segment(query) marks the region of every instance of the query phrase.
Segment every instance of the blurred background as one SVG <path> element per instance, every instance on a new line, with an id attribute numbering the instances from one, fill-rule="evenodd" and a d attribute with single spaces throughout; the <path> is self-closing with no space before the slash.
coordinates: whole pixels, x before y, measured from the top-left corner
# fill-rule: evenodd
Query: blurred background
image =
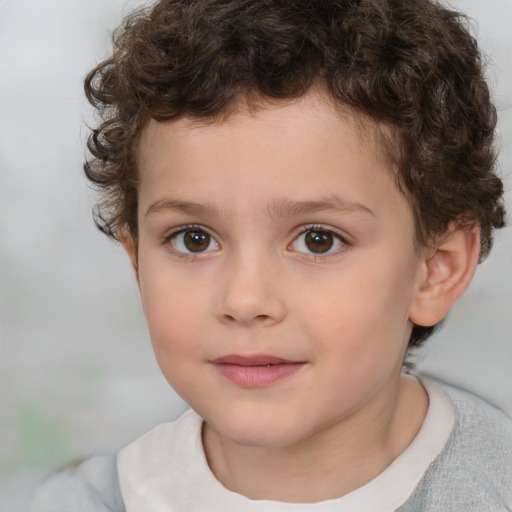
<path id="1" fill-rule="evenodd" d="M 95 122 L 82 94 L 83 76 L 106 54 L 111 32 L 129 10 L 143 2 L 120 0 L 0 0 L 0 510 L 9 510 L 6 495 L 25 490 L 48 470 L 79 456 L 115 451 L 159 422 L 175 418 L 185 407 L 161 376 L 152 353 L 129 261 L 120 248 L 94 229 L 90 211 L 95 199 L 82 174 L 87 125 Z M 473 284 L 446 321 L 444 328 L 414 358 L 420 370 L 475 391 L 512 414 L 512 229 L 508 227 L 498 234 L 493 254 L 479 268 Z M 476 31 L 490 62 L 488 72 L 499 114 L 500 166 L 505 179 L 508 209 L 512 211 L 512 58 L 512 0 L 453 0 L 452 4 L 476 19 Z"/>

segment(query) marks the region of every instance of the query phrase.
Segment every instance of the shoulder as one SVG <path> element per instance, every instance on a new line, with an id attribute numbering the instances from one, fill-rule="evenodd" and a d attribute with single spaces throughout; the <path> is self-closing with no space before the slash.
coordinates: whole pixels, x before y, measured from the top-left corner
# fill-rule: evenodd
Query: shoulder
<path id="1" fill-rule="evenodd" d="M 447 450 L 452 450 L 456 453 L 462 453 L 473 462 L 485 461 L 488 467 L 502 470 L 510 477 L 509 483 L 512 487 L 512 419 L 498 408 L 469 392 L 446 384 L 438 384 L 450 398 L 455 408 L 456 420 L 452 437 L 447 446 Z"/>
<path id="2" fill-rule="evenodd" d="M 497 408 L 471 393 L 446 384 L 435 383 L 449 396 L 455 411 L 455 423 L 450 436 L 442 452 L 432 463 L 416 493 L 417 502 L 428 503 L 432 510 L 459 511 L 470 512 L 484 510 L 489 511 L 512 511 L 512 419 Z"/>
<path id="3" fill-rule="evenodd" d="M 77 465 L 70 466 L 59 472 L 51 475 L 45 479 L 37 489 L 31 503 L 30 512 L 53 512 L 57 510 L 65 510 L 69 512 L 125 512 L 118 483 L 116 455 L 104 455 L 89 458 Z"/>

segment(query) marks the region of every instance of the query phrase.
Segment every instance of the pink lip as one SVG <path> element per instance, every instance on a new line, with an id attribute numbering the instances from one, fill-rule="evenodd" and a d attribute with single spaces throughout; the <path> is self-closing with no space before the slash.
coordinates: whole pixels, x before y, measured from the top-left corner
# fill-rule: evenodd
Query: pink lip
<path id="1" fill-rule="evenodd" d="M 253 388 L 258 388 L 270 386 L 277 381 L 289 376 L 297 371 L 306 364 L 305 362 L 288 360 L 272 356 L 262 355 L 248 357 L 237 355 L 228 355 L 211 361 L 219 373 L 224 377 L 233 383 L 242 387 Z"/>

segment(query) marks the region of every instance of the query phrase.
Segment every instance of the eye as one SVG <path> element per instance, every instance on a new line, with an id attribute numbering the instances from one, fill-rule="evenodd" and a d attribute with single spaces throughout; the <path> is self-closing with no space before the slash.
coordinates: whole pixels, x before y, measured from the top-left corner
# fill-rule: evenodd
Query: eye
<path id="1" fill-rule="evenodd" d="M 219 245 L 211 235 L 203 229 L 194 227 L 186 228 L 174 233 L 168 237 L 173 248 L 180 252 L 185 254 L 206 252 L 218 249 Z"/>
<path id="2" fill-rule="evenodd" d="M 322 228 L 313 227 L 300 234 L 292 243 L 292 248 L 296 251 L 318 255 L 322 255 L 334 253 L 343 248 L 346 244 L 345 240 L 338 234 Z"/>

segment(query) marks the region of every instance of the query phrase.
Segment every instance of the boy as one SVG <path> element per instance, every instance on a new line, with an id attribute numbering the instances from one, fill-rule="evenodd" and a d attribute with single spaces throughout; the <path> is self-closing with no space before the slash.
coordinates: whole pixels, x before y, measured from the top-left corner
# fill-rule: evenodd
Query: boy
<path id="1" fill-rule="evenodd" d="M 105 119 L 88 142 L 92 157 L 85 167 L 87 176 L 104 193 L 95 214 L 99 229 L 122 243 L 133 263 L 157 361 L 170 384 L 192 407 L 177 422 L 161 425 L 112 457 L 97 457 L 48 480 L 36 497 L 33 510 L 199 511 L 376 510 L 506 511 L 512 509 L 512 422 L 504 414 L 465 392 L 402 373 L 407 349 L 422 344 L 466 289 L 478 262 L 490 251 L 493 229 L 504 226 L 503 185 L 494 172 L 493 138 L 495 119 L 477 48 L 460 15 L 432 1 L 188 0 L 160 0 L 153 8 L 130 15 L 116 36 L 114 54 L 90 73 L 85 83 L 88 97 Z"/>

